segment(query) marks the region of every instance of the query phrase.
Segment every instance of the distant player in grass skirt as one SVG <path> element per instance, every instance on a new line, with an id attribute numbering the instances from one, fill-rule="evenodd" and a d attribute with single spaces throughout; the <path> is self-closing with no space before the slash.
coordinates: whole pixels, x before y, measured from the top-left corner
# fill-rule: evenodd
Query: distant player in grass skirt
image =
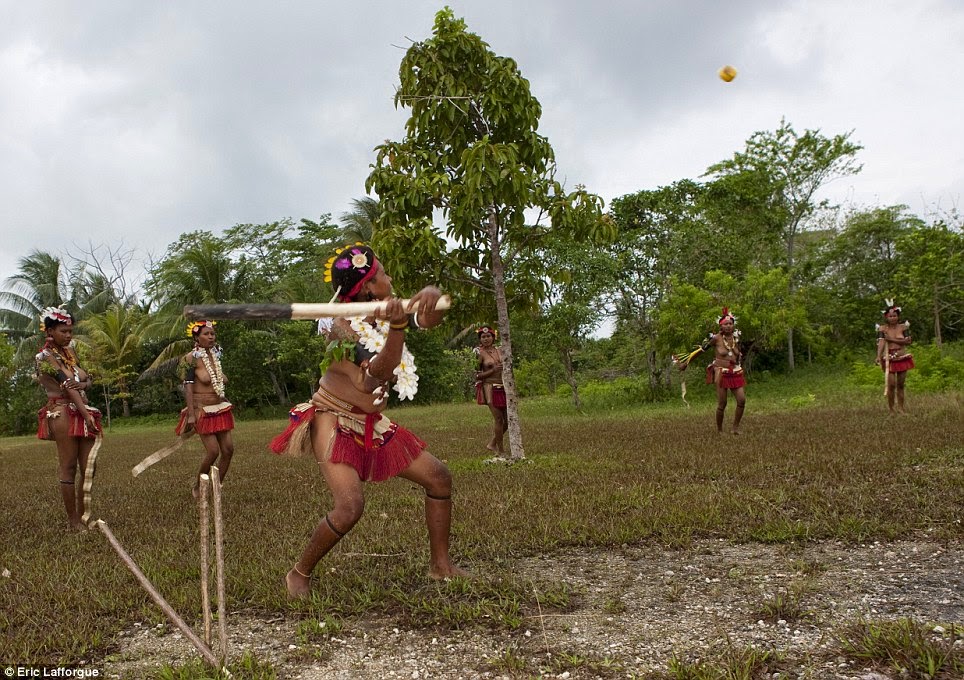
<path id="1" fill-rule="evenodd" d="M 724 418 L 729 392 L 732 391 L 736 401 L 736 408 L 731 433 L 739 434 L 740 423 L 744 414 L 745 406 L 745 389 L 746 382 L 742 365 L 742 354 L 739 343 L 739 331 L 735 330 L 736 318 L 725 306 L 718 320 L 719 332 L 710 336 L 710 345 L 715 349 L 714 360 L 707 368 L 707 384 L 715 384 L 717 392 L 716 424 L 719 433 L 723 432 Z"/>
<path id="2" fill-rule="evenodd" d="M 90 512 L 90 492 L 101 434 L 101 412 L 89 405 L 85 391 L 93 385 L 88 373 L 78 363 L 76 352 L 71 345 L 74 322 L 72 315 L 63 308 L 49 307 L 42 311 L 40 330 L 46 334 L 45 343 L 35 358 L 37 380 L 46 393 L 47 402 L 38 413 L 38 438 L 55 441 L 57 446 L 59 485 L 70 528 L 79 531 L 86 530 Z M 83 494 L 76 493 L 78 474 Z"/>
<path id="3" fill-rule="evenodd" d="M 502 381 L 503 367 L 500 349 L 494 344 L 498 334 L 497 330 L 488 326 L 481 326 L 476 331 L 480 343 L 474 350 L 479 362 L 476 374 L 476 399 L 478 404 L 488 406 L 493 418 L 493 434 L 486 448 L 499 455 L 504 454 L 504 435 L 508 427 L 506 395 Z"/>
<path id="4" fill-rule="evenodd" d="M 234 428 L 233 405 L 225 399 L 225 385 L 227 381 L 221 366 L 222 349 L 217 343 L 215 321 L 194 321 L 188 325 L 187 332 L 194 340 L 194 349 L 182 357 L 177 370 L 183 382 L 186 407 L 182 411 L 174 433 L 183 439 L 192 429 L 200 438 L 205 450 L 191 491 L 196 499 L 199 494 L 200 475 L 209 474 L 211 466 L 216 464 L 222 483 L 227 475 L 234 452 L 232 432 Z"/>
<path id="5" fill-rule="evenodd" d="M 877 335 L 877 349 L 876 362 L 885 372 L 885 392 L 890 413 L 906 413 L 905 404 L 905 384 L 907 372 L 914 367 L 913 356 L 905 349 L 913 342 L 909 332 L 910 322 L 900 320 L 902 309 L 894 304 L 894 300 L 886 299 L 886 307 L 882 312 L 885 323 L 876 325 Z"/>
<path id="6" fill-rule="evenodd" d="M 376 317 L 337 318 L 326 330 L 329 343 L 319 387 L 310 402 L 294 407 L 288 429 L 270 443 L 273 452 L 294 455 L 311 453 L 318 462 L 335 504 L 318 525 L 299 559 L 285 577 L 287 590 L 290 597 L 304 597 L 310 592 L 310 577 L 316 565 L 359 520 L 364 508 L 364 482 L 378 482 L 397 476 L 415 482 L 425 489 L 425 511 L 430 547 L 429 576 L 439 579 L 467 574 L 451 562 L 449 551 L 452 481 L 448 467 L 425 450 L 425 442 L 383 415 L 392 381 L 400 398 L 413 398 L 419 384 L 414 362 L 404 343 L 407 328 L 432 328 L 441 322 L 443 313 L 435 308 L 441 292 L 433 286 L 425 287 L 411 299 L 421 305 L 417 313 L 411 315 L 398 298 L 393 297 L 390 278 L 369 246 L 357 244 L 339 249 L 326 265 L 325 280 L 330 281 L 340 302 L 387 300 L 386 308 Z"/>

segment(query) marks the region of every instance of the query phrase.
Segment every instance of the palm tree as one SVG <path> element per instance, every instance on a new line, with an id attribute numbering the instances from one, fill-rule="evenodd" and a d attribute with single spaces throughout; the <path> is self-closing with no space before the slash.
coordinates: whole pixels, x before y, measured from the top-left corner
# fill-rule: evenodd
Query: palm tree
<path id="1" fill-rule="evenodd" d="M 131 368 L 138 363 L 144 342 L 165 331 L 165 322 L 136 307 L 125 307 L 115 303 L 102 313 L 90 316 L 80 324 L 77 341 L 89 351 L 90 366 L 99 384 L 103 386 L 105 402 L 109 406 L 112 396 L 109 391 L 114 388 L 114 398 L 120 397 L 122 403 L 123 416 L 130 416 L 128 396 L 129 380 L 134 374 Z"/>
<path id="2" fill-rule="evenodd" d="M 346 242 L 358 241 L 368 243 L 372 240 L 375 222 L 382 212 L 378 201 L 370 197 L 352 200 L 353 210 L 342 214 L 341 218 L 342 224 L 342 238 Z"/>

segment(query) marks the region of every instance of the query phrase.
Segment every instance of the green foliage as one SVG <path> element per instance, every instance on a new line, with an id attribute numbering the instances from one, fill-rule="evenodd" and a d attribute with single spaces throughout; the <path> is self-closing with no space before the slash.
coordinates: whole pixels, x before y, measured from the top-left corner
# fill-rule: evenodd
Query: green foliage
<path id="1" fill-rule="evenodd" d="M 474 321 L 490 304 L 491 294 L 510 300 L 539 302 L 544 291 L 537 249 L 557 230 L 587 238 L 612 237 L 612 229 L 600 218 L 601 199 L 579 187 L 569 193 L 554 179 L 555 157 L 547 139 L 537 133 L 541 108 L 513 59 L 496 56 L 480 37 L 467 31 L 465 22 L 447 8 L 437 14 L 432 38 L 412 44 L 402 60 L 395 105 L 411 109 L 404 140 L 380 145 L 365 188 L 378 194 L 382 209 L 373 240 L 402 288 L 414 288 L 425 280 L 444 281 L 460 300 L 458 322 Z M 550 217 L 551 227 L 526 225 L 524 212 L 539 207 Z M 431 220 L 434 209 L 441 210 L 446 222 L 444 234 L 435 229 Z"/>
<path id="2" fill-rule="evenodd" d="M 943 351 L 932 345 L 914 345 L 910 347 L 916 367 L 908 372 L 906 380 L 906 387 L 909 392 L 940 392 L 958 389 L 964 382 L 964 359 L 954 357 L 947 351 Z M 883 389 L 884 381 L 882 369 L 868 359 L 852 362 L 850 374 L 850 379 L 854 384 L 867 387 L 874 386 Z"/>

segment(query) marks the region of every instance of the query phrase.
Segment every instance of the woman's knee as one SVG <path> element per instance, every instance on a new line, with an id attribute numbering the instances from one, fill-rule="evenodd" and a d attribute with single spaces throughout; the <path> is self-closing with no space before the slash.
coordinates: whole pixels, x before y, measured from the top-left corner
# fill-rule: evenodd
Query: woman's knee
<path id="1" fill-rule="evenodd" d="M 433 496 L 440 497 L 446 497 L 451 494 L 452 486 L 452 476 L 447 466 L 439 461 L 426 480 L 424 487 L 427 493 Z"/>
<path id="2" fill-rule="evenodd" d="M 58 474 L 60 479 L 65 481 L 70 480 L 71 482 L 75 478 L 78 466 L 76 461 L 72 461 L 72 462 L 59 465 L 58 468 Z"/>
<path id="3" fill-rule="evenodd" d="M 358 522 L 364 512 L 365 500 L 363 496 L 351 494 L 335 498 L 334 506 L 329 514 L 331 520 L 340 531 L 346 532 Z"/>

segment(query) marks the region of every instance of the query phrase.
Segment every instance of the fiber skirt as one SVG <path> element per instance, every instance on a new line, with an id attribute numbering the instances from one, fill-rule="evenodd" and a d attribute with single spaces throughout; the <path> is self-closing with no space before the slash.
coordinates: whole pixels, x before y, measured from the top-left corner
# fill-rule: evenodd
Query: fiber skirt
<path id="1" fill-rule="evenodd" d="M 355 470 L 363 481 L 384 481 L 401 473 L 417 458 L 428 445 L 408 430 L 377 414 L 373 414 L 380 422 L 378 435 L 373 433 L 374 424 L 367 421 L 363 424 L 342 416 L 339 417 L 330 451 L 324 458 L 330 462 L 347 464 Z M 310 451 L 310 431 L 317 408 L 309 404 L 300 404 L 290 411 L 290 423 L 285 431 L 271 442 L 270 449 L 277 454 L 299 455 Z"/>
<path id="2" fill-rule="evenodd" d="M 505 390 L 502 384 L 485 383 L 479 382 L 476 385 L 476 400 L 479 405 L 490 405 L 496 408 L 506 408 L 507 404 Z"/>
<path id="3" fill-rule="evenodd" d="M 210 406 L 206 406 L 196 409 L 196 418 L 194 429 L 197 434 L 202 435 L 214 434 L 234 429 L 233 405 L 227 402 Z M 180 412 L 179 420 L 174 432 L 178 437 L 188 429 L 187 417 L 189 409 L 185 408 Z"/>
<path id="4" fill-rule="evenodd" d="M 720 382 L 720 386 L 726 389 L 736 389 L 746 386 L 746 380 L 741 366 L 736 369 L 724 368 L 720 369 L 722 373 Z M 706 384 L 715 384 L 714 366 L 711 363 L 706 370 Z"/>
<path id="5" fill-rule="evenodd" d="M 913 355 L 907 354 L 895 359 L 891 359 L 889 363 L 889 373 L 896 373 L 905 372 L 915 367 L 912 356 Z M 882 370 L 887 370 L 886 364 L 882 364 Z"/>
<path id="6" fill-rule="evenodd" d="M 67 416 L 69 424 L 68 436 L 95 439 L 98 432 L 90 432 L 83 416 L 72 402 L 60 399 L 51 399 L 45 406 L 38 411 L 38 425 L 37 438 L 44 440 L 55 440 L 54 435 L 50 428 L 49 419 Z M 88 406 L 88 410 L 90 411 L 99 430 L 101 429 L 102 414 L 98 409 Z"/>

